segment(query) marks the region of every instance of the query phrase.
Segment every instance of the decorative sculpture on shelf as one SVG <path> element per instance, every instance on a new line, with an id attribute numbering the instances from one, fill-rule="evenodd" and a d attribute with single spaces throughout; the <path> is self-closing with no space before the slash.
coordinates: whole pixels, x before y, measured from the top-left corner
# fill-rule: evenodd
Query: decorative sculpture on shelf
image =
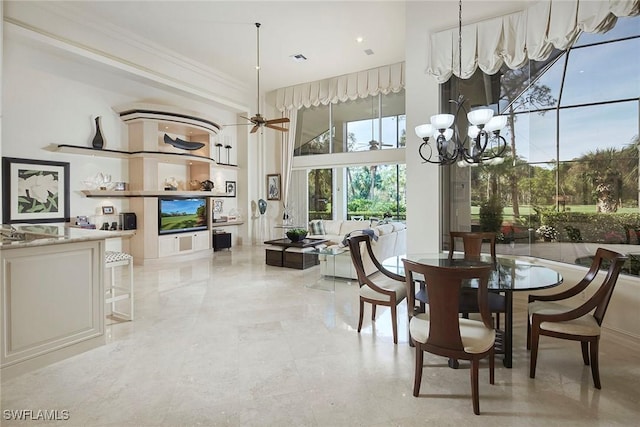
<path id="1" fill-rule="evenodd" d="M 96 132 L 93 138 L 92 143 L 92 147 L 95 149 L 102 149 L 104 145 L 104 139 L 101 130 L 101 116 L 97 116 L 95 119 L 96 128 Z"/>
<path id="2" fill-rule="evenodd" d="M 196 150 L 204 147 L 205 143 L 185 141 L 179 138 L 175 138 L 175 140 L 170 137 L 165 132 L 164 138 L 164 142 L 177 148 L 187 150 Z"/>
<path id="3" fill-rule="evenodd" d="M 227 160 L 226 164 L 229 165 L 230 165 L 230 149 L 232 148 L 230 144 L 229 146 L 228 144 L 223 147 L 226 149 L 226 156 Z"/>
<path id="4" fill-rule="evenodd" d="M 201 190 L 204 191 L 212 191 L 214 187 L 214 183 L 210 180 L 205 180 L 201 182 Z"/>
<path id="5" fill-rule="evenodd" d="M 261 215 L 265 214 L 267 207 L 267 202 L 263 199 L 259 199 L 258 204 L 258 208 Z"/>

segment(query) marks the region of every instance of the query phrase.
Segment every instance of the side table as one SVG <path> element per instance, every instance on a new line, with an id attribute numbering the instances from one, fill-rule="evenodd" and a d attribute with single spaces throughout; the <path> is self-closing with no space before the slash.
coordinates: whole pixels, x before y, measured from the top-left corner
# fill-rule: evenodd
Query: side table
<path id="1" fill-rule="evenodd" d="M 320 278 L 306 284 L 308 288 L 323 290 L 333 292 L 335 292 L 335 285 L 337 278 L 335 274 L 336 259 L 340 256 L 349 256 L 349 250 L 345 247 L 334 247 L 329 247 L 315 248 L 309 253 L 317 255 L 321 262 L 326 262 L 325 274 L 323 274 L 321 269 Z"/>

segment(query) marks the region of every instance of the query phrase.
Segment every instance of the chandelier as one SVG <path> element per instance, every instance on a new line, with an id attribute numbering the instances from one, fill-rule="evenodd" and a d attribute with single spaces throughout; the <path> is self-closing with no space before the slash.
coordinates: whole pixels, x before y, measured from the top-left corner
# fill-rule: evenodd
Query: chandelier
<path id="1" fill-rule="evenodd" d="M 427 163 L 442 165 L 456 164 L 461 167 L 470 166 L 477 166 L 481 163 L 492 165 L 503 163 L 502 157 L 507 147 L 506 141 L 499 133 L 506 126 L 507 116 L 494 116 L 493 110 L 489 108 L 480 108 L 469 111 L 465 108 L 466 99 L 460 94 L 457 100 L 449 100 L 455 107 L 455 114 L 438 114 L 430 117 L 430 123 L 420 125 L 415 128 L 415 134 L 424 141 L 419 147 L 419 156 Z M 459 79 L 462 74 L 462 0 L 459 4 L 458 46 L 459 54 Z M 459 126 L 459 118 L 465 113 L 469 125 L 465 134 L 461 132 Z M 428 142 L 432 136 L 435 141 L 435 151 L 437 151 L 437 158 L 433 159 L 435 153 L 433 148 Z"/>

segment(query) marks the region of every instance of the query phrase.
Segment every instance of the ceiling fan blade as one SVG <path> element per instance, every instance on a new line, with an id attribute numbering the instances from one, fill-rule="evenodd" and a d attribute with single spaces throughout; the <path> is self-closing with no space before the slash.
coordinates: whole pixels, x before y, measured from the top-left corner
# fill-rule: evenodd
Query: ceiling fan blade
<path id="1" fill-rule="evenodd" d="M 270 128 L 275 130 L 284 131 L 282 132 L 287 132 L 289 129 L 283 127 L 277 126 L 275 126 L 271 124 L 268 123 L 264 125 L 268 128 Z"/>
<path id="2" fill-rule="evenodd" d="M 266 124 L 270 124 L 285 123 L 289 123 L 291 119 L 287 118 L 279 118 L 277 119 L 271 119 L 266 121 Z"/>
<path id="3" fill-rule="evenodd" d="M 258 125 L 254 125 L 250 132 L 250 133 L 254 133 L 258 131 L 256 130 L 258 130 L 260 126 Z"/>
<path id="4" fill-rule="evenodd" d="M 226 124 L 222 125 L 223 127 L 232 126 L 248 126 L 254 124 L 252 123 L 237 123 L 233 124 Z"/>
<path id="5" fill-rule="evenodd" d="M 252 119 L 244 116 L 240 116 L 240 117 L 252 122 Z"/>

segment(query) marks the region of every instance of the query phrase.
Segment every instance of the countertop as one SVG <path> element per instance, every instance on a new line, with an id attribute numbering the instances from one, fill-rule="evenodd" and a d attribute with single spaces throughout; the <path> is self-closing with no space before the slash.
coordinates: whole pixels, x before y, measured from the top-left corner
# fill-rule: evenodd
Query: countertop
<path id="1" fill-rule="evenodd" d="M 25 240 L 10 240 L 3 237 L 0 240 L 0 250 L 61 244 L 83 241 L 102 240 L 110 238 L 124 237 L 128 237 L 135 234 L 135 230 L 122 230 L 106 231 L 94 229 L 86 229 L 72 226 L 68 223 L 49 223 L 45 224 L 20 224 L 2 225 L 1 227 L 4 232 L 10 231 L 12 226 L 16 233 L 24 233 Z"/>

